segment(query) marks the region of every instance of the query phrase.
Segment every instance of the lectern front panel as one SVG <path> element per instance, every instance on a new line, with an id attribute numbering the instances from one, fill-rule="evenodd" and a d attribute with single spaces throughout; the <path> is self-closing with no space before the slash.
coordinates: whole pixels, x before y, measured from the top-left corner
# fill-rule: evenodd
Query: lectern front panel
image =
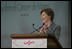
<path id="1" fill-rule="evenodd" d="M 47 38 L 30 38 L 32 39 L 28 38 L 30 39 L 26 38 L 28 39 L 12 39 L 12 48 L 47 48 Z"/>

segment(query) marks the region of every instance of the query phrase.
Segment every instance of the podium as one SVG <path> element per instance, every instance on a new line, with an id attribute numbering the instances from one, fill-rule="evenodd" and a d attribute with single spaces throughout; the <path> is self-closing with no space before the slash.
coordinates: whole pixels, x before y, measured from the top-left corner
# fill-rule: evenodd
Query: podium
<path id="1" fill-rule="evenodd" d="M 47 48 L 62 48 L 61 44 L 59 42 L 55 36 L 51 34 L 12 34 L 9 36 L 13 39 L 38 39 L 42 38 L 45 39 L 43 38 L 47 39 Z"/>

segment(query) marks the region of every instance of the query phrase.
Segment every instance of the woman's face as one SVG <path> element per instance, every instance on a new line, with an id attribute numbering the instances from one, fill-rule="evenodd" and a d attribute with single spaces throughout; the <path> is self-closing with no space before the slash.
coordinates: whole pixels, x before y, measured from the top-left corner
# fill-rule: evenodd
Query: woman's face
<path id="1" fill-rule="evenodd" d="M 50 18 L 50 16 L 49 16 L 44 12 L 42 12 L 41 17 L 41 18 L 43 22 L 44 23 L 48 22 Z"/>

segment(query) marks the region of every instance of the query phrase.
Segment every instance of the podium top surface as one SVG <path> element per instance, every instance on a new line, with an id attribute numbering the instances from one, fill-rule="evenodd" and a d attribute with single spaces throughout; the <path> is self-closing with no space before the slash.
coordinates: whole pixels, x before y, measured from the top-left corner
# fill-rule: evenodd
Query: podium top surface
<path id="1" fill-rule="evenodd" d="M 37 37 L 35 38 L 39 37 L 37 38 L 41 37 L 39 38 L 44 37 L 48 37 L 48 34 L 11 34 L 10 37 L 13 38 L 32 38 L 35 37 L 33 38 Z"/>

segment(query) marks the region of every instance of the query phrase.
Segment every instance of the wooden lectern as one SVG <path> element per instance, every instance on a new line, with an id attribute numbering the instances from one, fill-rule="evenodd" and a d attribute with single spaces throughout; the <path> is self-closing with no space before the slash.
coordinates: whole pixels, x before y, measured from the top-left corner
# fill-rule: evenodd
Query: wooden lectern
<path id="1" fill-rule="evenodd" d="M 31 38 L 29 39 L 34 38 L 47 38 L 47 48 L 62 48 L 62 47 L 59 42 L 54 35 L 50 34 L 12 34 L 9 36 L 13 39 L 25 39 L 29 38 L 27 39 Z"/>

